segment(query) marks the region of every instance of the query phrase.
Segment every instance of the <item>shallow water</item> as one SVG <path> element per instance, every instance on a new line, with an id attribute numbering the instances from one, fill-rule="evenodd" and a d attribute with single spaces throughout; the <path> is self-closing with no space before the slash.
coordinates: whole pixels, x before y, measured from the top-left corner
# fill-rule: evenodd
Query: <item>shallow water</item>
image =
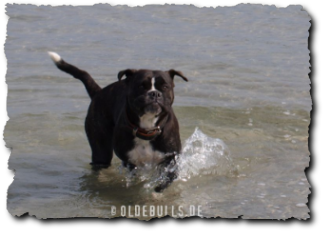
<path id="1" fill-rule="evenodd" d="M 304 170 L 309 164 L 308 133 L 311 105 L 309 71 L 309 52 L 307 48 L 308 30 L 310 26 L 308 14 L 297 5 L 282 9 L 257 5 L 241 5 L 229 8 L 197 8 L 190 6 L 152 6 L 133 8 L 122 6 L 97 5 L 93 7 L 42 7 L 11 5 L 6 8 L 10 17 L 5 51 L 8 62 L 7 82 L 8 86 L 8 113 L 10 118 L 4 133 L 7 146 L 12 148 L 9 164 L 10 169 L 15 170 L 15 180 L 8 190 L 8 209 L 11 214 L 19 216 L 27 212 L 40 218 L 81 217 L 108 217 L 119 216 L 122 205 L 135 212 L 135 205 L 146 205 L 149 212 L 153 205 L 176 210 L 182 205 L 184 213 L 189 215 L 190 205 L 201 206 L 201 215 L 205 217 L 237 217 L 263 219 L 308 218 L 307 197 L 310 192 Z M 89 72 L 102 87 L 115 81 L 118 71 L 128 68 L 146 68 L 166 70 L 174 68 L 182 71 L 189 79 L 188 83 L 176 78 L 174 109 L 180 124 L 180 133 L 184 147 L 179 166 L 181 176 L 162 194 L 153 194 L 149 186 L 154 182 L 142 177 L 131 178 L 120 165 L 119 159 L 114 157 L 112 167 L 96 172 L 90 169 L 90 151 L 83 125 L 89 101 L 82 83 L 57 70 L 47 55 L 46 51 L 56 51 L 67 61 Z"/>

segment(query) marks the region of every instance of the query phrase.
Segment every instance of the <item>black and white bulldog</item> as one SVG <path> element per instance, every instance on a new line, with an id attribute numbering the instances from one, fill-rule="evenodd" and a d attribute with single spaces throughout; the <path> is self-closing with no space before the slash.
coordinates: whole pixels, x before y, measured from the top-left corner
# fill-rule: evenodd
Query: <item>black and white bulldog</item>
<path id="1" fill-rule="evenodd" d="M 138 167 L 146 164 L 151 165 L 165 173 L 166 177 L 160 184 L 155 187 L 155 192 L 161 192 L 177 177 L 176 162 L 177 156 L 181 151 L 181 144 L 179 132 L 179 124 L 171 106 L 174 100 L 174 94 L 173 90 L 174 86 L 174 76 L 178 76 L 187 81 L 189 80 L 180 72 L 172 69 L 168 71 L 126 69 L 118 73 L 118 81 L 109 85 L 102 89 L 87 72 L 67 63 L 56 52 L 48 52 L 51 58 L 59 69 L 82 81 L 91 99 L 91 101 L 85 123 L 85 129 L 92 152 L 92 165 L 95 167 L 106 167 L 110 166 L 113 155 L 113 151 L 122 161 L 123 165 L 132 170 Z M 121 79 L 125 76 L 124 80 Z"/>

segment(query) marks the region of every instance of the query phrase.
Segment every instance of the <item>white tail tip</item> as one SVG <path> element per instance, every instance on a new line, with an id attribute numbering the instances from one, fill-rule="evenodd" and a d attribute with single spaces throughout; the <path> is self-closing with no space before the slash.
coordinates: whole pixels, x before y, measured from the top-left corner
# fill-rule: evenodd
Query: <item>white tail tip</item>
<path id="1" fill-rule="evenodd" d="M 49 55 L 54 62 L 57 63 L 61 61 L 61 59 L 60 55 L 59 55 L 55 52 L 48 52 Z"/>

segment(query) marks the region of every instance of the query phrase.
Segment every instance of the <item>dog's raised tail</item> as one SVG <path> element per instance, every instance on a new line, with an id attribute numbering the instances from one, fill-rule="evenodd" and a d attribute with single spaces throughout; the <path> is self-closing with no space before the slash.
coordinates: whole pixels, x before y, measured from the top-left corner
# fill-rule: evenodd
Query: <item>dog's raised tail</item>
<path id="1" fill-rule="evenodd" d="M 60 55 L 54 52 L 48 52 L 48 53 L 50 57 L 58 68 L 63 71 L 82 81 L 91 99 L 92 98 L 102 89 L 100 87 L 95 81 L 89 74 L 89 73 L 69 64 L 62 59 Z"/>

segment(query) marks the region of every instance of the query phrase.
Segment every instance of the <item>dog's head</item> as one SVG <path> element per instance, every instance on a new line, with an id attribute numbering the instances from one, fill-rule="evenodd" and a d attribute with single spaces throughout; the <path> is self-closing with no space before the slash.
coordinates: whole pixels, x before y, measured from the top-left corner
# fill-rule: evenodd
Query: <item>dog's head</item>
<path id="1" fill-rule="evenodd" d="M 126 77 L 125 82 L 128 86 L 128 96 L 127 100 L 132 110 L 140 117 L 148 113 L 153 114 L 157 116 L 162 113 L 169 111 L 174 100 L 174 77 L 175 75 L 179 76 L 186 81 L 188 80 L 181 72 L 172 69 L 168 71 L 137 70 L 131 69 L 126 69 L 118 73 L 118 78 L 120 81 L 125 74 Z"/>

